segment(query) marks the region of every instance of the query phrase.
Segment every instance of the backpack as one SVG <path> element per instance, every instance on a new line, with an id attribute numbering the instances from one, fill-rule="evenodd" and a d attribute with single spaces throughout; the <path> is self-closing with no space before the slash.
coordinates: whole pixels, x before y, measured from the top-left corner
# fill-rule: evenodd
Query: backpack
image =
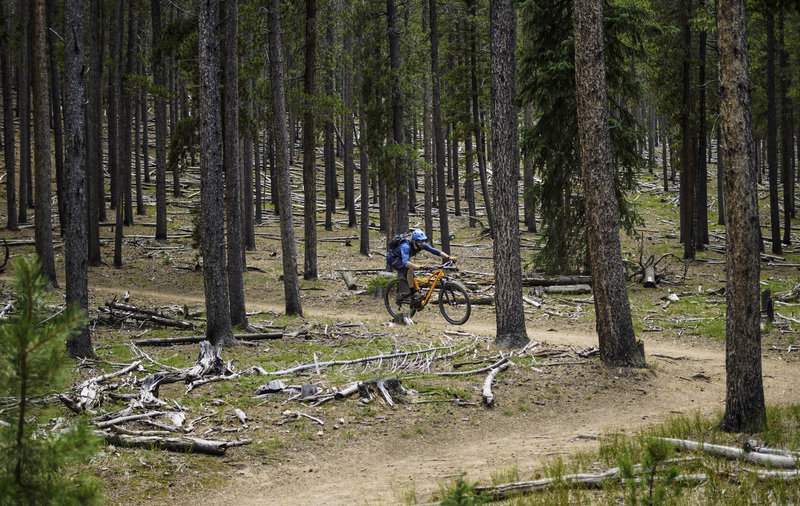
<path id="1" fill-rule="evenodd" d="M 388 246 L 388 250 L 393 252 L 402 242 L 409 242 L 411 239 L 411 233 L 403 233 L 395 236 L 389 241 Z"/>

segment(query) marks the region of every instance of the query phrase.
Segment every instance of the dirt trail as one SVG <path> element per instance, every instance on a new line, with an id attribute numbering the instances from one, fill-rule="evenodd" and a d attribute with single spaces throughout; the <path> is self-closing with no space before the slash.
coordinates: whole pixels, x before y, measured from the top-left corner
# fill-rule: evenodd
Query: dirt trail
<path id="1" fill-rule="evenodd" d="M 482 424 L 468 423 L 470 412 L 464 411 L 461 429 L 428 434 L 411 442 L 394 437 L 387 446 L 379 439 L 388 435 L 379 430 L 374 431 L 376 440 L 356 441 L 346 446 L 333 448 L 326 446 L 292 455 L 290 461 L 243 469 L 230 483 L 221 488 L 204 492 L 201 497 L 205 503 L 238 505 L 261 504 L 391 504 L 403 502 L 404 495 L 412 489 L 423 502 L 443 484 L 466 471 L 470 480 L 490 481 L 492 476 L 517 468 L 521 479 L 528 479 L 549 458 L 595 447 L 598 442 L 576 436 L 618 432 L 632 432 L 645 425 L 663 420 L 672 414 L 699 411 L 705 415 L 722 411 L 725 394 L 724 350 L 686 346 L 679 343 L 655 343 L 647 346 L 648 362 L 657 366 L 645 389 L 620 392 L 614 402 L 585 400 L 570 413 L 549 411 L 548 406 L 536 406 L 536 410 L 521 418 L 519 414 L 504 423 L 496 409 L 491 416 L 501 419 Z M 800 402 L 800 388 L 796 381 L 796 366 L 779 359 L 764 359 L 765 393 L 770 405 Z M 529 328 L 529 337 L 533 340 L 584 347 L 596 345 L 595 335 L 544 331 Z M 464 330 L 491 335 L 492 325 L 478 321 Z M 193 504 L 200 496 L 186 499 L 182 504 Z M 656 357 L 652 354 L 668 355 L 679 360 Z M 502 390 L 497 389 L 496 396 L 502 398 Z"/>

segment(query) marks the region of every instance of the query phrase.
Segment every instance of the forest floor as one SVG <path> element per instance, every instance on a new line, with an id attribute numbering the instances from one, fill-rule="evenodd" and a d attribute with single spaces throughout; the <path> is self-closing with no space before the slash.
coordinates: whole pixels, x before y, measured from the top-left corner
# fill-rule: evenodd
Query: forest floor
<path id="1" fill-rule="evenodd" d="M 644 288 L 634 276 L 628 286 L 637 337 L 644 342 L 648 369 L 611 369 L 603 366 L 596 354 L 585 357 L 577 353 L 598 346 L 590 295 L 525 294 L 542 306 L 525 305 L 528 336 L 535 344 L 523 355 L 509 357 L 514 365 L 498 375 L 493 386 L 495 407 L 481 407 L 481 389 L 486 373 L 453 377 L 435 376 L 436 371 L 450 371 L 465 361 L 464 369 L 483 367 L 496 360 L 494 308 L 477 304 L 468 323 L 458 327 L 447 324 L 435 307 L 428 306 L 409 326 L 392 324 L 381 300 L 365 289 L 375 273 L 357 274 L 358 290 L 347 290 L 339 271 L 384 268 L 384 236 L 371 230 L 371 258 L 359 255 L 357 231 L 342 224 L 345 216 L 339 209 L 332 232 L 318 228 L 319 281 L 301 281 L 304 317 L 284 317 L 281 252 L 277 218 L 269 212 L 257 228 L 257 250 L 247 253 L 246 296 L 251 325 L 259 330 L 282 329 L 284 338 L 224 349 L 221 356 L 240 372 L 257 365 L 272 371 L 307 363 L 445 346 L 462 351 L 462 355 L 440 363 L 412 364 L 389 361 L 362 366 L 324 369 L 281 378 L 286 384 L 315 384 L 322 388 L 341 387 L 357 379 L 394 376 L 414 392 L 391 406 L 379 398 L 367 404 L 354 397 L 313 406 L 284 395 L 255 399 L 256 391 L 269 377 L 244 375 L 233 380 L 207 384 L 186 393 L 181 385 L 164 385 L 159 398 L 179 403 L 189 418 L 207 417 L 196 426 L 200 437 L 253 440 L 251 444 L 229 449 L 223 457 L 105 446 L 85 468 L 105 482 L 109 504 L 385 504 L 427 502 L 465 472 L 468 480 L 489 483 L 534 478 L 548 462 L 598 448 L 598 436 L 615 433 L 629 434 L 678 414 L 720 417 L 725 400 L 725 301 L 718 291 L 725 283 L 723 227 L 712 227 L 711 247 L 688 264 L 667 256 L 658 267 L 663 279 L 657 288 Z M 122 270 L 106 265 L 90 269 L 90 306 L 94 317 L 107 300 L 128 298 L 128 304 L 184 315 L 204 311 L 203 281 L 190 241 L 191 219 L 186 202 L 174 198 L 167 242 L 152 241 L 152 217 L 136 217 L 138 224 L 126 230 Z M 780 318 L 765 327 L 762 340 L 764 388 L 768 405 L 800 404 L 800 384 L 796 382 L 800 352 L 794 350 L 800 335 L 800 303 L 777 306 Z M 625 238 L 623 256 L 636 265 L 642 243 L 644 256 L 682 255 L 677 235 L 677 194 L 644 189 L 639 199 L 646 224 L 641 230 L 642 242 Z M 112 326 L 96 324 L 92 336 L 102 361 L 77 367 L 75 380 L 96 375 L 137 358 L 129 343 L 142 338 L 202 334 L 202 328 L 181 332 L 129 321 Z M 475 295 L 492 292 L 492 241 L 460 216 L 451 220 L 453 253 L 459 257 L 457 278 Z M 797 233 L 782 257 L 762 261 L 762 284 L 776 292 L 791 288 L 800 278 Z M 198 347 L 194 344 L 145 349 L 154 361 L 176 367 L 193 365 Z M 32 246 L 15 243 L 33 238 L 33 229 L 0 232 L 12 244 L 12 257 L 31 253 Z M 63 249 L 56 247 L 60 286 L 52 296 L 63 301 Z M 523 255 L 528 259 L 538 235 L 523 232 Z M 8 268 L 0 277 L 0 299 L 10 299 Z M 64 407 L 52 406 L 50 416 L 70 416 Z M 111 262 L 113 244 L 104 242 L 103 258 Z M 126 404 L 109 401 L 101 410 L 117 411 Z M 235 408 L 247 413 L 247 427 L 235 417 Z M 302 238 L 302 216 L 295 216 L 297 238 Z M 302 267 L 303 245 L 299 239 L 298 262 Z"/>

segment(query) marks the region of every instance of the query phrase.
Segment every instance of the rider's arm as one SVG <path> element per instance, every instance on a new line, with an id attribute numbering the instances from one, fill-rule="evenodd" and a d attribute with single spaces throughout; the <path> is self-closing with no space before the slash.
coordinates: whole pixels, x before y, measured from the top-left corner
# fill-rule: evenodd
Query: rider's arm
<path id="1" fill-rule="evenodd" d="M 446 260 L 450 259 L 450 255 L 435 248 L 424 242 L 422 248 L 429 252 L 440 257 L 444 260 Z"/>

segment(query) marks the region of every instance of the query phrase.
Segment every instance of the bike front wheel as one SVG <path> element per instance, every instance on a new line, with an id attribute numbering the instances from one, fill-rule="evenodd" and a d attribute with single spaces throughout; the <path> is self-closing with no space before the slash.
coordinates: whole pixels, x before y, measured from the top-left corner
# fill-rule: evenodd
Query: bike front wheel
<path id="1" fill-rule="evenodd" d="M 439 295 L 439 304 L 440 310 L 444 318 L 450 323 L 456 325 L 464 324 L 469 318 L 471 313 L 471 302 L 468 294 L 465 288 L 456 282 L 448 281 L 444 285 L 440 290 Z"/>
<path id="2" fill-rule="evenodd" d="M 395 278 L 386 285 L 384 292 L 384 301 L 386 309 L 391 316 L 393 318 L 407 310 L 410 319 L 417 311 L 410 307 L 410 302 L 407 297 L 407 283 L 399 278 Z"/>

